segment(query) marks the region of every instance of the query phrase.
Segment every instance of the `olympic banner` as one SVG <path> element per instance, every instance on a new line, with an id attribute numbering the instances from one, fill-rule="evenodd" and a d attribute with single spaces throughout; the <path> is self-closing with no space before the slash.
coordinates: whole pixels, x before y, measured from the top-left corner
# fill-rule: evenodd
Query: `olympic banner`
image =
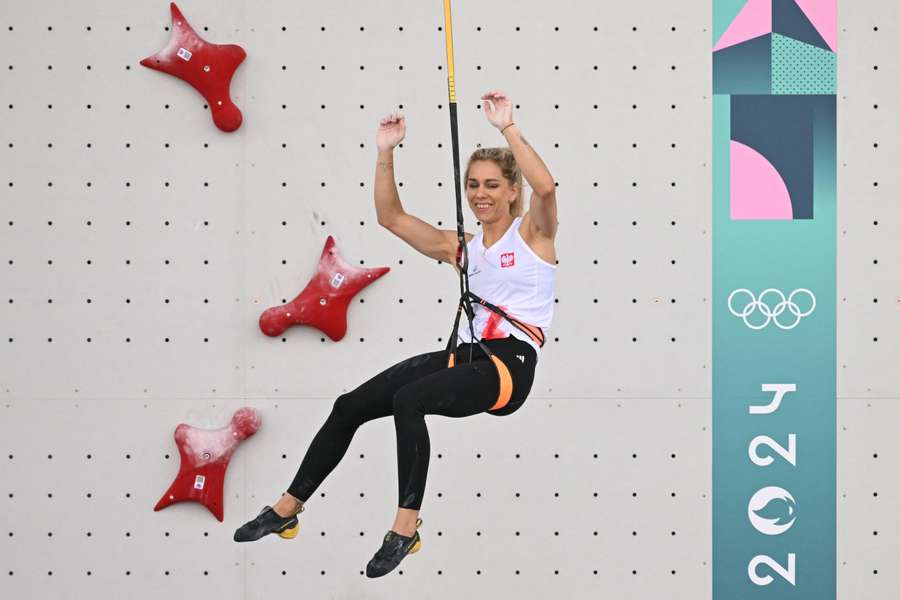
<path id="1" fill-rule="evenodd" d="M 836 0 L 713 0 L 713 600 L 826 600 L 835 598 L 836 543 Z"/>

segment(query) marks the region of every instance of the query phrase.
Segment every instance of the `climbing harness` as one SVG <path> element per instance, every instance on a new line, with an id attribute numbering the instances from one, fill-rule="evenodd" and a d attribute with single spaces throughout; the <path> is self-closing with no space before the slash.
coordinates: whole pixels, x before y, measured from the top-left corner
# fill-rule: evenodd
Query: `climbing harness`
<path id="1" fill-rule="evenodd" d="M 445 32 L 448 72 L 449 107 L 456 196 L 458 247 L 456 257 L 460 281 L 460 299 L 452 332 L 447 344 L 448 368 L 454 367 L 457 363 L 457 338 L 461 315 L 464 310 L 469 323 L 470 339 L 475 340 L 497 369 L 500 381 L 500 391 L 497 400 L 489 411 L 502 409 L 510 401 L 513 386 L 511 374 L 506 364 L 489 349 L 481 339 L 475 337 L 473 322 L 474 314 L 473 303 L 480 304 L 505 319 L 511 324 L 531 337 L 542 348 L 544 344 L 544 335 L 540 328 L 520 322 L 500 308 L 484 300 L 469 290 L 468 271 L 468 252 L 464 230 L 461 191 L 456 95 L 455 88 L 450 0 L 444 0 Z M 474 344 L 470 345 L 468 362 L 472 362 Z"/>

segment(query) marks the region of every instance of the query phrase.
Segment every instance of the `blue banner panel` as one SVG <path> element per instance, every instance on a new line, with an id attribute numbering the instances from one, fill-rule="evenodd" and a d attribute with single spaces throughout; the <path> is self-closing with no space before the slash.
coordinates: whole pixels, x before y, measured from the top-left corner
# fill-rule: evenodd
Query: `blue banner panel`
<path id="1" fill-rule="evenodd" d="M 836 0 L 714 0 L 713 146 L 713 600 L 834 600 L 836 593 L 836 8 Z"/>

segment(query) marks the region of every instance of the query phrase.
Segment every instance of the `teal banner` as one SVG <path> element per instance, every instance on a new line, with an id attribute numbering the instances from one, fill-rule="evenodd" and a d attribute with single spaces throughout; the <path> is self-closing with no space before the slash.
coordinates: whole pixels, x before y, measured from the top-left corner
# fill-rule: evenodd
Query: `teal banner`
<path id="1" fill-rule="evenodd" d="M 836 596 L 836 195 L 836 0 L 713 0 L 713 594 L 714 600 L 833 600 Z"/>

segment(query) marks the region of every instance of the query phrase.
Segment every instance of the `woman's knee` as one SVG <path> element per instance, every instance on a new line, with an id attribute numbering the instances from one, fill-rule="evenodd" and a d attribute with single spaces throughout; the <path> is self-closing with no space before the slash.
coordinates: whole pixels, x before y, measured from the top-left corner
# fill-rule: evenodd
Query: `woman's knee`
<path id="1" fill-rule="evenodd" d="M 409 384 L 398 389 L 393 396 L 393 413 L 395 417 L 402 416 L 414 415 L 418 413 L 424 414 L 421 407 L 420 398 L 420 393 L 415 384 Z"/>
<path id="2" fill-rule="evenodd" d="M 332 406 L 332 414 L 335 419 L 345 422 L 357 421 L 359 418 L 359 399 L 352 393 L 347 393 L 339 395 Z"/>

